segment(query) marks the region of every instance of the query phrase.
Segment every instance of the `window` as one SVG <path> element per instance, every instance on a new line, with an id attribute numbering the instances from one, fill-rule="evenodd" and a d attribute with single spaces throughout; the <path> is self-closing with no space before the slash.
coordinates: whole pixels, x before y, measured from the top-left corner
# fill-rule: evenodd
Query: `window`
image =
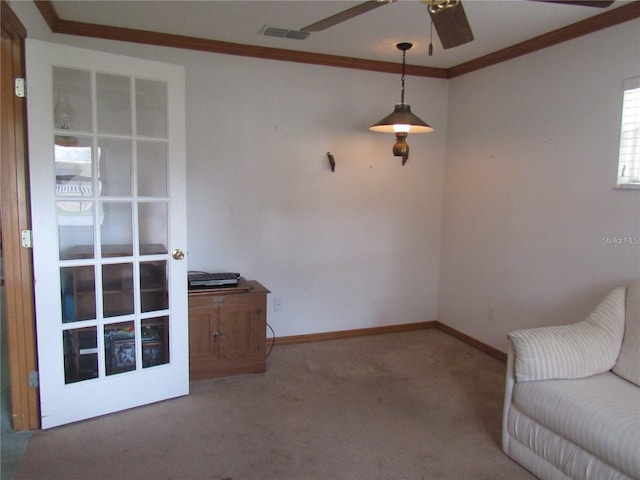
<path id="1" fill-rule="evenodd" d="M 617 185 L 618 187 L 640 189 L 640 76 L 625 80 L 624 89 L 622 120 Z"/>

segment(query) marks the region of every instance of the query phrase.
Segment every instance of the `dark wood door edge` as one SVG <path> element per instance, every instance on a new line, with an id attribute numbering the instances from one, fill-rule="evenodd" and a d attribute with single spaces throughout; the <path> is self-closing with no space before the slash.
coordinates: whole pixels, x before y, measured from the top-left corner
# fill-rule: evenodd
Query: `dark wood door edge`
<path id="1" fill-rule="evenodd" d="M 1 159 L 0 166 L 1 172 L 0 204 L 2 228 L 3 263 L 6 301 L 6 343 L 8 356 L 12 427 L 16 430 L 35 429 L 39 427 L 38 389 L 29 386 L 29 372 L 37 370 L 33 281 L 31 250 L 22 247 L 20 231 L 30 228 L 29 200 L 27 181 L 26 112 L 25 98 L 15 97 L 13 85 L 15 77 L 24 77 L 24 40 L 27 32 L 6 1 L 1 1 L 2 52 L 1 59 L 2 64 Z"/>

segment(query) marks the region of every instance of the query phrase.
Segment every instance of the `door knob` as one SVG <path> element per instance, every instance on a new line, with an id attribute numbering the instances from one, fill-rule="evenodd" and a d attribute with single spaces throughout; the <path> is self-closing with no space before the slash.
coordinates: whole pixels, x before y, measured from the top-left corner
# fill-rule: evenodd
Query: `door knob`
<path id="1" fill-rule="evenodd" d="M 174 249 L 172 253 L 173 258 L 177 260 L 183 260 L 185 256 L 185 252 L 180 249 Z"/>
<path id="2" fill-rule="evenodd" d="M 212 332 L 212 335 L 215 342 L 217 342 L 223 334 L 223 332 L 219 332 L 215 331 L 216 332 Z"/>

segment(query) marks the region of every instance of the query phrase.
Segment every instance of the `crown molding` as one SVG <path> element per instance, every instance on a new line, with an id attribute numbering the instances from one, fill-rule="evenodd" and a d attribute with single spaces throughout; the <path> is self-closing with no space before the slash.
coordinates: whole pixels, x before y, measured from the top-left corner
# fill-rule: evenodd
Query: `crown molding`
<path id="1" fill-rule="evenodd" d="M 387 73 L 401 73 L 401 65 L 394 63 L 274 48 L 249 45 L 148 31 L 65 20 L 60 18 L 50 0 L 35 0 L 36 5 L 53 33 L 81 36 L 209 52 L 266 59 L 372 71 Z M 447 69 L 412 65 L 406 65 L 406 73 L 410 75 L 437 78 L 452 78 L 478 70 L 591 33 L 640 17 L 640 0 L 631 3 L 567 26 Z"/>
<path id="2" fill-rule="evenodd" d="M 6 1 L 2 0 L 0 3 L 0 19 L 2 26 L 12 37 L 16 37 L 22 39 L 26 37 L 27 33 L 25 28 Z"/>
<path id="3" fill-rule="evenodd" d="M 558 44 L 570 40 L 640 17 L 640 1 L 633 2 L 601 14 L 550 32 L 464 63 L 447 70 L 448 78 L 452 78 L 481 69 Z"/>
<path id="4" fill-rule="evenodd" d="M 374 71 L 388 73 L 401 73 L 401 65 L 390 62 L 375 61 L 355 58 L 249 45 L 148 31 L 64 20 L 60 18 L 49 0 L 40 0 L 34 2 L 54 34 L 55 33 L 122 41 L 167 47 L 178 48 L 241 56 L 345 68 Z M 407 65 L 406 72 L 411 75 L 438 78 L 447 78 L 447 69 L 411 65 Z"/>

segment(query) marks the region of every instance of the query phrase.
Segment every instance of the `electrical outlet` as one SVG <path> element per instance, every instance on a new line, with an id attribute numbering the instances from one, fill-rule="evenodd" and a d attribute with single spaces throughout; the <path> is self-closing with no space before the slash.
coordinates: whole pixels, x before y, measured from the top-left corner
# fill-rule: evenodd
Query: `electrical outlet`
<path id="1" fill-rule="evenodd" d="M 274 312 L 281 312 L 283 308 L 283 302 L 282 298 L 275 298 L 274 301 Z"/>

